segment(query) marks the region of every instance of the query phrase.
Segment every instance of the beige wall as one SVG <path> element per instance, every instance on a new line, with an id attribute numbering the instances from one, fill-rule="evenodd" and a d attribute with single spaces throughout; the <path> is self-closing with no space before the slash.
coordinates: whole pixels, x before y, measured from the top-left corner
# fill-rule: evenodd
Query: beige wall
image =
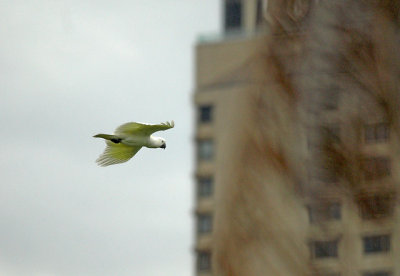
<path id="1" fill-rule="evenodd" d="M 243 74 L 250 78 L 250 74 L 244 70 L 244 67 L 249 66 L 249 59 L 252 59 L 254 54 L 263 42 L 265 42 L 265 38 L 261 35 L 258 39 L 254 37 L 251 39 L 245 36 L 242 37 L 238 36 L 237 37 L 222 41 L 211 43 L 207 43 L 201 44 L 196 47 L 196 92 L 198 93 L 208 89 L 214 89 L 215 92 L 219 92 L 213 87 L 232 84 L 235 85 L 235 82 L 243 80 Z"/>

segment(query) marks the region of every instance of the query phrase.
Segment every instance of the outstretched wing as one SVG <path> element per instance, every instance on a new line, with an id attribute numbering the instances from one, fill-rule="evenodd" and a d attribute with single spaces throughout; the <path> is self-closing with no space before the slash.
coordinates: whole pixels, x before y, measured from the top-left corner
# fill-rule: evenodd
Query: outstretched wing
<path id="1" fill-rule="evenodd" d="M 99 166 L 107 166 L 111 165 L 125 162 L 132 158 L 141 148 L 140 146 L 136 147 L 128 146 L 121 143 L 116 144 L 112 142 L 108 141 L 106 141 L 107 146 L 105 150 L 99 157 L 96 161 Z"/>
<path id="2" fill-rule="evenodd" d="M 115 135 L 150 135 L 155 132 L 160 131 L 166 130 L 174 127 L 174 121 L 170 121 L 172 122 L 167 122 L 159 124 L 153 125 L 140 123 L 132 122 L 124 124 L 118 127 L 115 131 Z"/>

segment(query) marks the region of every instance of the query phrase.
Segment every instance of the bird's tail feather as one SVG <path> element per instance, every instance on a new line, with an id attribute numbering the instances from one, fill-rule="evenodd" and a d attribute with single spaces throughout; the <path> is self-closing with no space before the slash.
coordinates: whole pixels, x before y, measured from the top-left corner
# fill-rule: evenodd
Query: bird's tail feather
<path id="1" fill-rule="evenodd" d="M 93 137 L 98 138 L 102 138 L 107 140 L 111 140 L 109 141 L 119 139 L 119 137 L 115 135 L 103 134 L 96 134 L 98 135 L 94 135 Z"/>

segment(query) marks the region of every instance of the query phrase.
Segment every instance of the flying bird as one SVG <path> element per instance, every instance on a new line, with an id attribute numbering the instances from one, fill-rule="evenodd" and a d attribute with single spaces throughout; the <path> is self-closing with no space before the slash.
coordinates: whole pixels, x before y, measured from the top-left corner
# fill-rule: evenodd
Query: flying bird
<path id="1" fill-rule="evenodd" d="M 125 162 L 132 158 L 142 147 L 153 148 L 166 148 L 166 140 L 160 137 L 156 137 L 152 135 L 154 132 L 166 130 L 174 127 L 174 121 L 153 125 L 134 122 L 127 123 L 120 126 L 115 130 L 113 135 L 107 134 L 97 134 L 92 137 L 105 139 L 106 144 L 106 148 L 96 161 L 99 166 L 107 166 Z"/>

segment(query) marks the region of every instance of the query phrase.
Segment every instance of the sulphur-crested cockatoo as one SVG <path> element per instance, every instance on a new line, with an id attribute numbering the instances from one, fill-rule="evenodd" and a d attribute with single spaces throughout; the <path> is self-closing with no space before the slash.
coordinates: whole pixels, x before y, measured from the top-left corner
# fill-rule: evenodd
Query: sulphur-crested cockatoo
<path id="1" fill-rule="evenodd" d="M 125 162 L 132 158 L 142 147 L 153 148 L 166 148 L 166 144 L 165 139 L 150 135 L 155 132 L 169 129 L 174 127 L 174 121 L 153 125 L 134 122 L 127 123 L 120 126 L 116 129 L 113 135 L 105 134 L 98 134 L 92 137 L 105 139 L 107 146 L 105 150 L 96 161 L 101 166 L 107 166 Z"/>

